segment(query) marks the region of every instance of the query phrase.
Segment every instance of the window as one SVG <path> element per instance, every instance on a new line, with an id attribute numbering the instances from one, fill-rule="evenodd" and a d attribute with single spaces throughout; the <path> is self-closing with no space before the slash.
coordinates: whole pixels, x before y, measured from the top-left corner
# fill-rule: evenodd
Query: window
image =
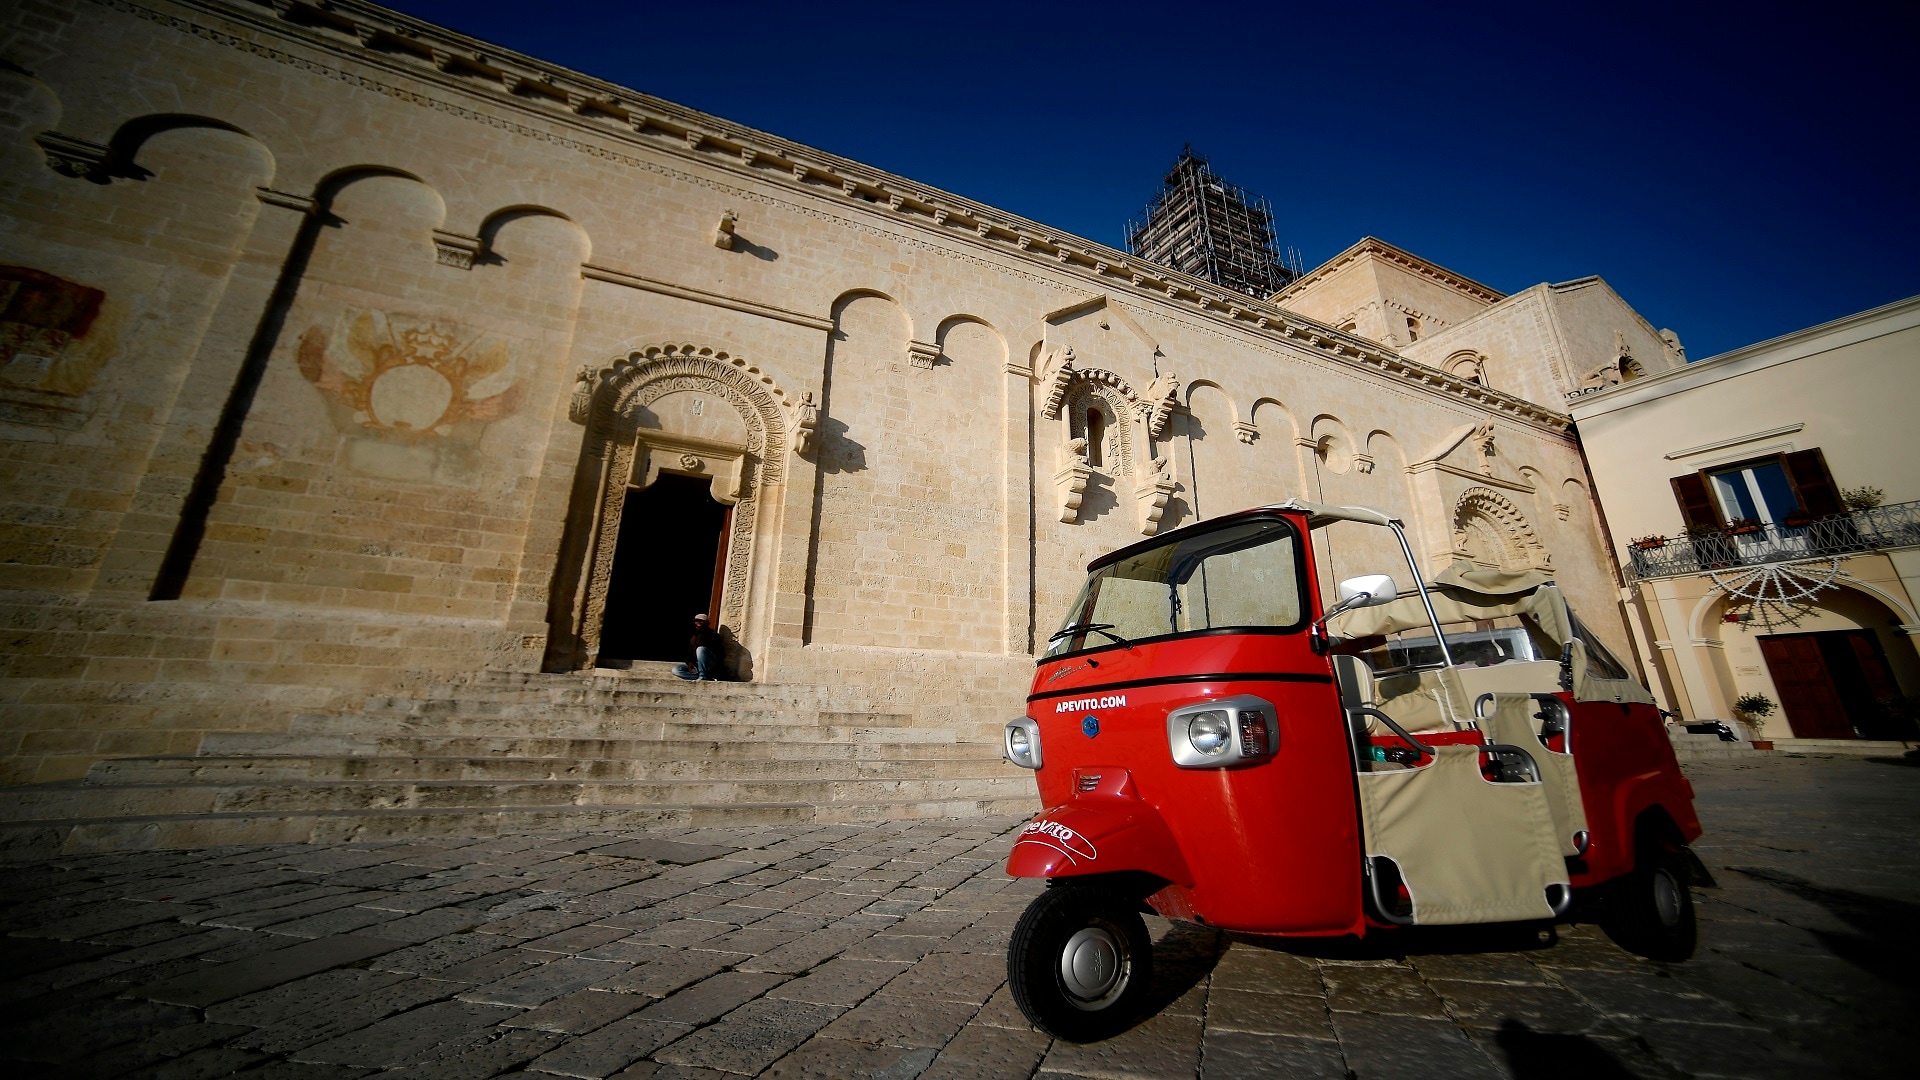
<path id="1" fill-rule="evenodd" d="M 1612 680 L 1627 680 L 1632 678 L 1625 666 L 1604 646 L 1587 626 L 1570 610 L 1568 614 L 1574 636 L 1584 644 L 1590 677 Z"/>
<path id="2" fill-rule="evenodd" d="M 1818 448 L 1759 458 L 1676 477 L 1670 480 L 1686 527 L 1710 530 L 1724 529 L 1729 521 L 1740 518 L 1779 523 L 1798 509 L 1815 518 L 1843 513 L 1837 486 Z"/>
<path id="3" fill-rule="evenodd" d="M 1784 520 L 1786 516 L 1802 508 L 1781 461 L 1775 459 L 1708 473 L 1721 516 L 1726 520 L 1747 519 L 1770 523 Z"/>
<path id="4" fill-rule="evenodd" d="M 1442 623 L 1449 652 L 1457 665 L 1482 667 L 1508 663 L 1558 660 L 1562 648 L 1527 614 L 1466 622 Z M 1364 654 L 1369 664 L 1378 673 L 1439 666 L 1443 662 L 1429 626 L 1390 634 L 1387 643 Z"/>
<path id="5" fill-rule="evenodd" d="M 1419 341 L 1421 327 L 1419 320 L 1411 317 L 1406 319 L 1406 327 L 1409 343 Z"/>
<path id="6" fill-rule="evenodd" d="M 1305 626 L 1303 568 L 1297 532 L 1285 519 L 1261 516 L 1140 548 L 1093 571 L 1048 650 L 1049 655 L 1101 646 L 1109 640 L 1076 628 L 1089 624 L 1107 624 L 1112 632 L 1131 641 L 1201 631 L 1231 628 L 1246 631 L 1293 632 Z"/>
<path id="7" fill-rule="evenodd" d="M 1090 466 L 1098 468 L 1103 466 L 1103 448 L 1105 440 L 1106 421 L 1104 411 L 1097 406 L 1089 407 L 1086 414 L 1086 434 L 1088 453 L 1087 461 Z"/>

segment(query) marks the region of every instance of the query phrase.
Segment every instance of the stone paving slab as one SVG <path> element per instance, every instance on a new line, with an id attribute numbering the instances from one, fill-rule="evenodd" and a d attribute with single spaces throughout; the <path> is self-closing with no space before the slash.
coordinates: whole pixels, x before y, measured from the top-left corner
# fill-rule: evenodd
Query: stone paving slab
<path id="1" fill-rule="evenodd" d="M 242 1076 L 264 1080 L 576 1077 L 586 1080 L 737 1080 L 741 1077 L 1024 1078 L 1465 1077 L 1905 1077 L 1905 1036 L 1920 1000 L 1920 769 L 1874 758 L 1748 758 L 1690 765 L 1707 834 L 1696 847 L 1720 886 L 1696 891 L 1702 947 L 1689 964 L 1657 964 L 1626 955 L 1593 926 L 1466 928 L 1379 935 L 1362 942 L 1266 940 L 1154 919 L 1156 1012 L 1119 1037 L 1088 1047 L 1057 1043 L 1024 1021 L 1005 986 L 1005 948 L 1013 925 L 1040 885 L 1007 879 L 999 868 L 1019 822 L 1011 819 L 524 834 L 479 839 L 244 847 L 78 856 L 11 868 L 12 891 L 0 899 L 0 1061 L 16 1076 Z"/>

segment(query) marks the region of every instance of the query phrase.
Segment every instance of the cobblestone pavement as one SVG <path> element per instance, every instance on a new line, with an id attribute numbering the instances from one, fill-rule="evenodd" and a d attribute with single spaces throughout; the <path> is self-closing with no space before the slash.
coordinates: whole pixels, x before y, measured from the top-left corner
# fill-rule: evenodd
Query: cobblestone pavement
<path id="1" fill-rule="evenodd" d="M 246 848 L 73 857 L 10 869 L 0 953 L 5 1028 L 0 1047 L 10 1075 L 303 1078 L 475 1078 L 517 1073 L 591 1078 L 858 1077 L 1609 1077 L 1910 1075 L 1898 1047 L 1914 1014 L 1920 942 L 1920 770 L 1894 761 L 1760 758 L 1691 766 L 1709 833 L 1698 847 L 1721 887 L 1698 892 L 1703 949 L 1690 964 L 1660 965 L 1625 955 L 1594 928 L 1410 934 L 1370 942 L 1268 943 L 1155 920 L 1158 1013 L 1119 1038 L 1086 1047 L 1054 1042 L 1024 1024 L 1003 982 L 1007 936 L 1036 887 L 999 872 L 1015 822 L 1007 819 Z"/>

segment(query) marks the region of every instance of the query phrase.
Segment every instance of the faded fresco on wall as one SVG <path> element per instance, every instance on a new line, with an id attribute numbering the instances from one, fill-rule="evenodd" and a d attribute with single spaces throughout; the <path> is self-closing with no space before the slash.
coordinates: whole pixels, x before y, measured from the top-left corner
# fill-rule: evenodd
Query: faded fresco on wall
<path id="1" fill-rule="evenodd" d="M 514 378 L 510 345 L 502 338 L 444 320 L 366 310 L 345 312 L 334 330 L 314 324 L 299 338 L 298 365 L 304 377 L 327 396 L 345 430 L 357 428 L 410 444 L 444 437 L 467 443 L 477 439 L 478 425 L 510 415 L 518 405 L 520 390 Z"/>
<path id="2" fill-rule="evenodd" d="M 95 329 L 107 296 L 104 291 L 23 266 L 0 266 L 0 385 L 66 395 L 79 395 L 91 388 L 94 375 L 110 356 L 110 347 Z"/>

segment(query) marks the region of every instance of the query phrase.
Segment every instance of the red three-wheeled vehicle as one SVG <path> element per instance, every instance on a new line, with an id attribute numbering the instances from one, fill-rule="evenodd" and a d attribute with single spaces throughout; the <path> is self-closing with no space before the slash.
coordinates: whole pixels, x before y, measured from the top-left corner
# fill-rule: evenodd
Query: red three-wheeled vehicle
<path id="1" fill-rule="evenodd" d="M 1462 562 L 1424 582 L 1400 522 L 1377 510 L 1291 501 L 1193 524 L 1101 557 L 1038 664 L 1025 716 L 1005 725 L 1006 757 L 1034 772 L 1045 809 L 1022 829 L 1006 864 L 1009 874 L 1049 881 L 1015 927 L 1008 960 L 1013 996 L 1031 1021 L 1060 1038 L 1085 1042 L 1113 1035 L 1137 1018 L 1152 962 L 1142 911 L 1243 933 L 1302 936 L 1362 935 L 1400 927 L 1556 920 L 1591 899 L 1614 940 L 1645 956 L 1676 961 L 1692 955 L 1695 932 L 1689 883 L 1707 883 L 1687 845 L 1701 830 L 1653 698 L 1574 615 L 1546 574 L 1497 572 Z M 1385 573 L 1343 580 L 1333 602 L 1321 597 L 1316 530 L 1386 529 L 1354 550 L 1393 551 L 1414 586 L 1403 597 Z"/>

